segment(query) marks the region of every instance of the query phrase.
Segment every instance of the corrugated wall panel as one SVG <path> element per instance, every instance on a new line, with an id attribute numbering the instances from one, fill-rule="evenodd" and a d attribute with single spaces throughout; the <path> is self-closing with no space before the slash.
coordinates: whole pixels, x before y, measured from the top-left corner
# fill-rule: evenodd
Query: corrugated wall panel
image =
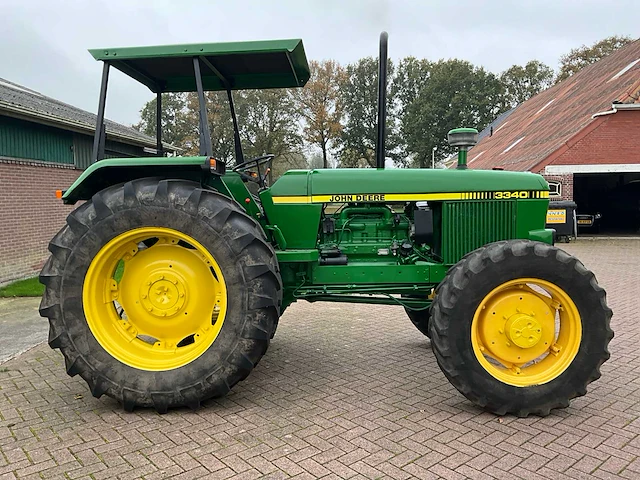
<path id="1" fill-rule="evenodd" d="M 74 164 L 74 154 L 72 149 L 73 141 L 71 133 L 63 130 L 5 116 L 0 116 L 0 156 L 4 156 L 19 159 L 38 160 L 66 164 Z"/>
<path id="2" fill-rule="evenodd" d="M 74 134 L 74 144 L 75 164 L 77 168 L 85 169 L 91 164 L 93 149 L 93 137 L 81 134 Z M 127 144 L 107 139 L 105 147 L 105 158 L 116 158 L 139 157 L 149 156 L 150 154 L 144 152 L 142 147 Z"/>
<path id="3" fill-rule="evenodd" d="M 77 168 L 85 169 L 91 164 L 93 149 L 93 137 L 81 134 L 74 134 L 73 140 L 74 144 L 74 148 L 75 164 Z M 141 157 L 150 156 L 150 154 L 144 152 L 143 148 L 138 146 L 126 144 L 108 139 L 105 146 L 105 158 L 116 158 Z"/>
<path id="4" fill-rule="evenodd" d="M 105 146 L 105 157 L 110 158 L 142 157 L 151 155 L 144 152 L 143 147 L 127 144 L 107 139 Z"/>
<path id="5" fill-rule="evenodd" d="M 83 169 L 87 168 L 91 164 L 91 160 L 93 145 L 93 138 L 94 137 L 77 133 L 73 135 L 74 157 L 74 161 L 76 168 Z"/>

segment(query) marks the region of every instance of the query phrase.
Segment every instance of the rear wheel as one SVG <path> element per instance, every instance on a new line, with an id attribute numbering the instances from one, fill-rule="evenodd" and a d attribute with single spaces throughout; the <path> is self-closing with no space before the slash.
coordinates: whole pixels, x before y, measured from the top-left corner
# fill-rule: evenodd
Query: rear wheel
<path id="1" fill-rule="evenodd" d="M 52 254 L 39 277 L 46 286 L 40 312 L 50 320 L 49 344 L 63 353 L 68 374 L 80 374 L 96 397 L 106 394 L 122 402 L 126 411 L 138 406 L 153 406 L 161 413 L 174 406 L 197 407 L 202 400 L 227 393 L 232 386 L 246 377 L 265 352 L 276 325 L 282 298 L 282 287 L 275 255 L 258 224 L 244 213 L 234 201 L 215 192 L 201 189 L 198 184 L 182 181 L 143 179 L 104 190 L 69 215 L 67 224 L 49 244 Z"/>
<path id="2" fill-rule="evenodd" d="M 614 335 L 609 325 L 612 314 L 606 303 L 604 290 L 597 285 L 594 275 L 576 259 L 560 249 L 538 242 L 516 240 L 490 244 L 469 254 L 452 269 L 438 288 L 432 311 L 431 343 L 440 367 L 454 386 L 475 404 L 498 414 L 513 413 L 523 417 L 532 414 L 547 415 L 552 408 L 567 407 L 571 398 L 585 394 L 587 385 L 600 376 L 599 367 L 609 358 L 608 343 Z"/>
<path id="3" fill-rule="evenodd" d="M 86 319 L 92 334 L 104 349 L 118 360 L 132 367 L 145 370 L 162 371 L 182 367 L 202 355 L 214 342 L 224 323 L 227 309 L 227 285 L 219 265 L 209 251 L 193 237 L 172 229 L 161 227 L 142 227 L 132 229 L 118 235 L 103 246 L 92 261 L 85 277 L 83 291 L 83 306 Z"/>

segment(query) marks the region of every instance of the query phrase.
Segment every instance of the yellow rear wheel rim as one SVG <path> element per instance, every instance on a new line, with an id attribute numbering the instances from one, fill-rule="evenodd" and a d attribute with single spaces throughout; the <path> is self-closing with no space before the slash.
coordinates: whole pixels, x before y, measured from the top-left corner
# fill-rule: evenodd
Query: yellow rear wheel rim
<path id="1" fill-rule="evenodd" d="M 157 227 L 145 227 L 131 230 L 117 236 L 102 247 L 90 264 L 83 286 L 83 307 L 88 326 L 99 344 L 113 357 L 130 366 L 142 370 L 159 371 L 175 369 L 194 361 L 212 345 L 222 328 L 227 308 L 227 291 L 222 271 L 213 256 L 198 242 L 190 236 L 172 229 Z"/>
<path id="2" fill-rule="evenodd" d="M 579 350 L 582 336 L 582 326 L 579 312 L 575 304 L 565 291 L 553 283 L 535 278 L 519 278 L 502 284 L 486 295 L 476 310 L 471 327 L 471 338 L 474 353 L 481 366 L 491 375 L 503 383 L 520 387 L 534 386 L 549 382 L 560 376 L 574 360 Z"/>

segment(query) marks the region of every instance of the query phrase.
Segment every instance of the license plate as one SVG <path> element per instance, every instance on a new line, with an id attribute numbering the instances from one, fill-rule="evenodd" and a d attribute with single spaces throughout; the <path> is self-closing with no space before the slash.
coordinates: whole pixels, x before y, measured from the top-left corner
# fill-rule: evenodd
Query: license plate
<path id="1" fill-rule="evenodd" d="M 592 220 L 586 219 L 580 219 L 576 222 L 580 225 L 591 225 L 593 223 Z"/>

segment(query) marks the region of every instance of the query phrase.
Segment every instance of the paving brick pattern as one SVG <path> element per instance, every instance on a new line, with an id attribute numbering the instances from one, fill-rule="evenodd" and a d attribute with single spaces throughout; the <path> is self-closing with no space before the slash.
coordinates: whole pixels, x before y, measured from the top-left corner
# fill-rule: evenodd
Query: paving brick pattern
<path id="1" fill-rule="evenodd" d="M 602 367 L 603 377 L 591 386 L 587 395 L 573 401 L 571 407 L 544 418 L 499 417 L 478 410 L 451 387 L 438 368 L 428 342 L 412 326 L 399 307 L 299 303 L 286 312 L 270 350 L 252 375 L 224 399 L 210 401 L 199 411 L 177 410 L 162 416 L 145 409 L 128 415 L 111 398 L 93 399 L 80 379 L 65 376 L 61 355 L 42 345 L 2 365 L 0 376 L 0 479 L 28 478 L 211 479 L 298 478 L 357 479 L 559 478 L 640 478 L 640 366 L 638 362 L 640 334 L 640 241 L 602 241 L 573 243 L 565 248 L 580 257 L 596 274 L 609 293 L 616 336 L 611 345 L 612 359 Z"/>

